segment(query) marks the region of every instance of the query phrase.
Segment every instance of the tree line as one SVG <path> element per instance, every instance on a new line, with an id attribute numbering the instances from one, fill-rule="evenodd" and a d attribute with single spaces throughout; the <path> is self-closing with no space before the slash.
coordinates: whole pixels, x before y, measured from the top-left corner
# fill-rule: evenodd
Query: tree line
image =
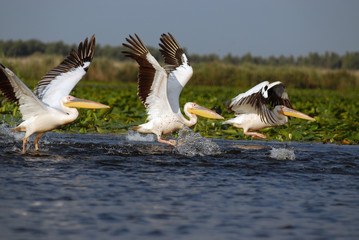
<path id="1" fill-rule="evenodd" d="M 278 66 L 301 66 L 322 68 L 329 69 L 336 69 L 359 70 L 359 52 L 347 52 L 342 55 L 340 55 L 334 52 L 325 52 L 323 55 L 316 52 L 312 52 L 305 56 L 300 56 L 296 57 L 292 56 L 271 56 L 267 57 L 253 56 L 249 53 L 242 56 L 234 56 L 230 53 L 222 57 L 215 54 L 200 55 L 196 54 L 189 55 L 190 61 L 194 63 L 209 62 L 221 62 L 236 65 L 248 63 L 257 65 Z M 21 40 L 6 40 L 8 41 L 0 40 L 0 52 L 3 57 L 22 57 L 29 56 L 35 53 L 59 55 L 67 56 L 71 49 L 75 49 L 78 47 L 74 44 L 70 45 L 60 41 L 47 43 L 34 39 L 25 41 Z M 128 60 L 121 51 L 127 50 L 121 46 L 110 46 L 108 45 L 102 46 L 97 43 L 95 56 L 100 57 L 104 57 L 123 61 Z M 160 61 L 162 60 L 160 53 L 154 47 L 148 47 L 149 50 L 154 57 Z"/>

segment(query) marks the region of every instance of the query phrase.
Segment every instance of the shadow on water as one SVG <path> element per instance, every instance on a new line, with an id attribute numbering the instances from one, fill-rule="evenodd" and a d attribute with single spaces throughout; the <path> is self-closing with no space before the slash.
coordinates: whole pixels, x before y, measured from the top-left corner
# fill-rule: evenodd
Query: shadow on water
<path id="1" fill-rule="evenodd" d="M 349 146 L 312 143 L 253 141 L 206 139 L 189 130 L 180 132 L 176 147 L 172 147 L 157 143 L 151 135 L 145 136 L 130 132 L 127 136 L 110 135 L 72 134 L 47 133 L 40 141 L 40 152 L 34 152 L 33 138 L 29 141 L 28 152 L 20 155 L 22 135 L 10 133 L 4 129 L 0 132 L 1 156 L 0 167 L 0 231 L 3 239 L 68 239 L 118 239 L 122 237 L 134 239 L 235 239 L 241 238 L 296 239 L 318 238 L 323 239 L 355 239 L 359 232 L 359 215 L 357 210 L 359 206 L 359 146 Z"/>

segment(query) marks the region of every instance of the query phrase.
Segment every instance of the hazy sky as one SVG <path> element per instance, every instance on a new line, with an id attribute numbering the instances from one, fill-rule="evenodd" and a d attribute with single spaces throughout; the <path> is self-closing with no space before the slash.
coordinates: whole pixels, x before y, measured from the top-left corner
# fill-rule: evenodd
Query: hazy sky
<path id="1" fill-rule="evenodd" d="M 129 34 L 137 33 L 146 45 L 157 47 L 161 33 L 168 32 L 173 34 L 182 47 L 186 48 L 188 53 L 207 54 L 214 53 L 222 56 L 228 53 L 240 56 L 249 52 L 255 56 L 306 55 L 310 52 L 318 52 L 333 51 L 340 54 L 350 51 L 359 51 L 359 0 L 250 0 L 246 1 L 236 0 L 104 0 L 59 0 L 55 1 L 47 0 L 0 0 L 0 39 L 4 40 L 31 39 L 37 39 L 45 42 L 62 41 L 71 44 L 80 42 L 86 37 L 95 33 L 97 42 L 103 46 L 107 44 L 114 46 L 121 45 Z"/>

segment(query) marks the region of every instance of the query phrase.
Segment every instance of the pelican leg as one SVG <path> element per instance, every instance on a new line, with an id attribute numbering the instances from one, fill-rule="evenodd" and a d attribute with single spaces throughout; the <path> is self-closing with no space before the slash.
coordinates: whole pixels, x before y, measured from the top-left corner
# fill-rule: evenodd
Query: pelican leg
<path id="1" fill-rule="evenodd" d="M 27 140 L 29 138 L 25 137 L 24 136 L 23 143 L 23 147 L 22 154 L 25 154 L 26 150 L 26 146 Z"/>
<path id="2" fill-rule="evenodd" d="M 254 137 L 255 138 L 266 139 L 266 136 L 262 134 L 255 132 L 244 132 L 245 135 Z"/>
<path id="3" fill-rule="evenodd" d="M 172 146 L 176 145 L 177 141 L 173 139 L 169 139 L 165 136 L 162 136 L 162 140 L 160 137 L 161 140 L 168 142 L 170 142 Z"/>
<path id="4" fill-rule="evenodd" d="M 43 134 L 44 133 L 39 133 L 36 135 L 35 142 L 35 150 L 38 151 L 39 147 L 38 146 L 38 142 L 40 138 Z"/>
<path id="5" fill-rule="evenodd" d="M 159 138 L 158 137 L 158 142 L 168 144 L 166 145 L 175 146 L 176 145 L 176 141 L 174 140 L 166 140 Z"/>

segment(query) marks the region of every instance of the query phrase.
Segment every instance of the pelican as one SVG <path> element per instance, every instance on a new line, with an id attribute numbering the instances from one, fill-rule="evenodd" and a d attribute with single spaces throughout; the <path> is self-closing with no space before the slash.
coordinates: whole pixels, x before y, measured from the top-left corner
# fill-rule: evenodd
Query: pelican
<path id="1" fill-rule="evenodd" d="M 90 41 L 86 38 L 84 42 L 79 44 L 78 51 L 72 50 L 70 54 L 56 67 L 50 71 L 41 79 L 33 92 L 8 68 L 0 63 L 0 89 L 3 95 L 10 101 L 18 104 L 22 117 L 24 121 L 19 125 L 11 130 L 14 132 L 26 132 L 23 141 L 23 146 L 22 153 L 25 153 L 27 140 L 31 135 L 36 134 L 35 143 L 35 148 L 38 152 L 38 142 L 40 137 L 46 132 L 54 129 L 62 125 L 70 123 L 77 119 L 79 113 L 75 107 L 95 109 L 100 108 L 109 108 L 109 106 L 94 102 L 69 96 L 69 94 L 73 88 L 81 79 L 86 73 L 94 55 L 95 41 L 95 36 L 93 35 Z"/>
<path id="2" fill-rule="evenodd" d="M 168 35 L 162 34 L 160 40 L 160 52 L 164 59 L 166 66 L 162 67 L 150 53 L 139 37 L 135 33 L 136 39 L 131 35 L 125 40 L 130 44 L 124 43 L 122 45 L 133 51 L 123 51 L 126 56 L 136 60 L 139 65 L 138 82 L 138 95 L 145 107 L 148 114 L 148 122 L 135 127 L 132 129 L 141 133 L 151 133 L 156 135 L 159 142 L 170 145 L 174 145 L 173 141 L 170 141 L 162 137 L 177 130 L 183 129 L 184 125 L 191 127 L 197 123 L 197 115 L 208 118 L 219 119 L 225 119 L 216 113 L 193 102 L 189 102 L 184 105 L 184 113 L 190 120 L 186 119 L 181 112 L 179 104 L 179 97 L 182 90 L 193 74 L 193 71 L 183 50 L 172 35 L 168 33 Z"/>
<path id="3" fill-rule="evenodd" d="M 229 112 L 234 110 L 236 117 L 223 122 L 223 124 L 229 124 L 235 127 L 243 129 L 245 135 L 247 135 L 262 139 L 266 138 L 266 136 L 257 132 L 249 132 L 249 130 L 259 130 L 264 128 L 283 125 L 288 122 L 288 116 L 295 117 L 311 121 L 315 121 L 315 119 L 303 113 L 292 109 L 292 106 L 285 88 L 284 84 L 278 81 L 271 83 L 264 81 L 246 92 L 239 95 L 233 98 L 228 108 Z"/>

